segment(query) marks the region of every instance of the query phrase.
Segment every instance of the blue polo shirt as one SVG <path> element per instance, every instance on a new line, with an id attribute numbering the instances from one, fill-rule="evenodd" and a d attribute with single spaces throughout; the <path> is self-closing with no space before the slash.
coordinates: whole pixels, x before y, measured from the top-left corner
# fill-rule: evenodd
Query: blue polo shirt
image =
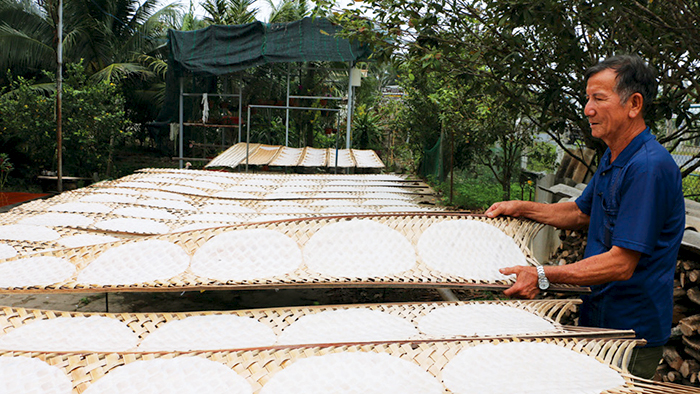
<path id="1" fill-rule="evenodd" d="M 669 339 L 672 322 L 673 296 L 673 283 L 677 257 L 685 225 L 685 208 L 679 168 L 665 148 L 659 144 L 648 128 L 632 140 L 616 159 L 610 164 L 611 153 L 609 149 L 605 152 L 597 171 L 583 193 L 575 202 L 582 212 L 590 216 L 590 222 L 585 257 L 601 254 L 616 246 L 641 252 L 641 257 L 631 279 L 592 286 L 592 293 L 583 297 L 579 325 L 618 329 L 633 329 L 639 338 L 647 340 L 647 346 L 661 346 Z"/>

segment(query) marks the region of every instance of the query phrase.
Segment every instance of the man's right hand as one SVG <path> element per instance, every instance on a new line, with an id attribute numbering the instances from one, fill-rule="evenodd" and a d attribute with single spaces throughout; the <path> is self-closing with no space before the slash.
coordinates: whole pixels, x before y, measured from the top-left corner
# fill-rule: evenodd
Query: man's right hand
<path id="1" fill-rule="evenodd" d="M 498 202 L 489 207 L 485 213 L 488 217 L 492 218 L 503 215 L 508 216 L 517 217 L 521 216 L 523 204 L 523 201 L 514 200 L 508 201 Z"/>

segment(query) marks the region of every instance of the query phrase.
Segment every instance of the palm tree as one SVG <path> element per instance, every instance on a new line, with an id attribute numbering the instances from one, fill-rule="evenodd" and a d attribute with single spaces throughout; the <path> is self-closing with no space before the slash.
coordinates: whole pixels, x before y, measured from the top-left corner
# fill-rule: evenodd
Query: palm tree
<path id="1" fill-rule="evenodd" d="M 158 0 L 147 0 L 142 3 L 137 0 L 65 0 L 63 12 L 64 18 L 64 63 L 83 61 L 87 72 L 96 79 L 114 81 L 129 77 L 142 77 L 150 75 L 150 71 L 136 62 L 138 55 L 150 53 L 163 44 L 164 34 L 180 16 L 178 5 L 172 4 L 158 9 Z M 54 70 L 56 66 L 57 8 L 58 0 L 39 0 L 35 2 L 24 0 L 0 0 L 0 70 L 12 69 L 15 74 L 37 75 L 42 70 Z"/>
<path id="2" fill-rule="evenodd" d="M 235 25 L 251 23 L 256 21 L 257 8 L 251 8 L 256 0 L 206 0 L 201 4 L 208 15 L 203 19 L 208 23 L 216 25 Z"/>
<path id="3" fill-rule="evenodd" d="M 311 9 L 307 0 L 282 0 L 276 5 L 273 0 L 266 0 L 271 9 L 271 11 L 268 19 L 268 23 L 281 23 L 297 21 L 311 15 Z"/>

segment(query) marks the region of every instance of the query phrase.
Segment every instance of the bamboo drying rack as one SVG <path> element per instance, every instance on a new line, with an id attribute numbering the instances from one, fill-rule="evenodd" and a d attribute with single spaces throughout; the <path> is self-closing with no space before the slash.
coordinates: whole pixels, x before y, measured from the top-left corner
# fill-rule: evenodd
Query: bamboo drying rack
<path id="1" fill-rule="evenodd" d="M 556 300 L 500 301 L 443 302 L 423 303 L 362 304 L 323 306 L 271 308 L 244 310 L 205 312 L 151 313 L 86 313 L 45 310 L 37 310 L 9 307 L 0 307 L 0 333 L 8 333 L 18 328 L 39 320 L 47 320 L 63 317 L 78 317 L 101 316 L 119 320 L 129 327 L 142 340 L 166 323 L 195 316 L 229 315 L 252 318 L 270 327 L 274 334 L 278 335 L 293 322 L 304 316 L 329 311 L 353 309 L 364 309 L 382 312 L 405 319 L 418 328 L 418 320 L 432 311 L 449 306 L 476 304 L 493 304 L 514 307 L 531 313 L 551 322 L 556 327 L 554 331 L 517 335 L 520 338 L 568 337 L 573 338 L 634 338 L 635 334 L 632 330 L 618 330 L 562 325 L 560 320 L 575 311 L 581 300 L 572 299 Z M 422 334 L 416 339 L 429 340 L 449 340 L 469 338 L 494 338 L 505 336 L 479 337 L 468 336 L 434 337 Z"/>
<path id="2" fill-rule="evenodd" d="M 267 229 L 279 232 L 289 237 L 302 247 L 315 233 L 326 225 L 351 220 L 372 220 L 400 232 L 414 246 L 423 232 L 432 224 L 446 220 L 475 220 L 491 224 L 513 238 L 531 265 L 538 265 L 528 246 L 531 239 L 543 225 L 536 222 L 505 217 L 489 218 L 483 215 L 471 215 L 459 213 L 422 213 L 418 214 L 399 214 L 344 216 L 333 216 L 309 219 L 292 219 L 273 222 L 244 224 L 160 235 L 77 248 L 67 248 L 37 253 L 31 256 L 50 256 L 62 258 L 74 264 L 78 272 L 86 267 L 94 260 L 109 249 L 130 243 L 146 240 L 157 240 L 166 241 L 180 246 L 190 255 L 212 238 L 225 232 L 249 229 Z M 75 278 L 46 286 L 31 286 L 20 288 L 1 288 L 0 293 L 79 292 L 169 291 L 220 289 L 247 289 L 309 287 L 417 287 L 428 288 L 441 287 L 501 290 L 512 285 L 512 280 L 490 281 L 479 281 L 441 273 L 426 266 L 416 253 L 416 265 L 412 269 L 393 276 L 356 278 L 334 277 L 311 272 L 303 265 L 289 274 L 258 279 L 239 281 L 223 281 L 195 276 L 189 269 L 167 280 L 124 285 L 93 285 L 77 283 Z M 549 291 L 581 293 L 589 289 L 575 286 L 553 285 Z M 5 259 L 10 262 L 23 256 Z"/>
<path id="3" fill-rule="evenodd" d="M 310 357 L 347 352 L 363 352 L 384 353 L 416 364 L 440 380 L 439 373 L 445 366 L 459 351 L 468 347 L 486 343 L 531 342 L 543 342 L 563 347 L 590 356 L 620 372 L 625 381 L 625 385 L 604 391 L 605 394 L 677 394 L 700 393 L 698 389 L 679 385 L 655 382 L 637 378 L 626 372 L 626 365 L 633 348 L 644 342 L 635 340 L 545 338 L 543 339 L 508 339 L 486 340 L 444 341 L 411 341 L 375 344 L 337 344 L 329 346 L 315 346 L 277 347 L 238 351 L 234 350 L 209 352 L 157 353 L 56 353 L 0 351 L 0 357 L 32 357 L 46 362 L 60 369 L 73 381 L 73 393 L 82 393 L 92 384 L 116 368 L 136 361 L 173 358 L 178 357 L 200 357 L 223 364 L 247 380 L 257 394 L 273 375 L 298 360 Z M 445 388 L 445 393 L 452 392 Z"/>

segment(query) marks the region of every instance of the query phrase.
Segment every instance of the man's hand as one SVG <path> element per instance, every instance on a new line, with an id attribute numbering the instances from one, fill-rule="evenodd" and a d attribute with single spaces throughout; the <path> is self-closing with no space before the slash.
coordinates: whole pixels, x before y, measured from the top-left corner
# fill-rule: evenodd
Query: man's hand
<path id="1" fill-rule="evenodd" d="M 509 275 L 516 274 L 516 282 L 508 289 L 504 290 L 504 295 L 512 297 L 528 299 L 532 299 L 540 293 L 538 285 L 538 275 L 535 267 L 523 266 L 516 266 L 499 269 L 500 272 L 505 275 Z"/>
<path id="2" fill-rule="evenodd" d="M 515 217 L 519 217 L 521 214 L 523 202 L 521 201 L 514 200 L 512 201 L 507 201 L 499 202 L 495 203 L 489 207 L 485 213 L 490 218 L 496 217 L 502 215 Z"/>

